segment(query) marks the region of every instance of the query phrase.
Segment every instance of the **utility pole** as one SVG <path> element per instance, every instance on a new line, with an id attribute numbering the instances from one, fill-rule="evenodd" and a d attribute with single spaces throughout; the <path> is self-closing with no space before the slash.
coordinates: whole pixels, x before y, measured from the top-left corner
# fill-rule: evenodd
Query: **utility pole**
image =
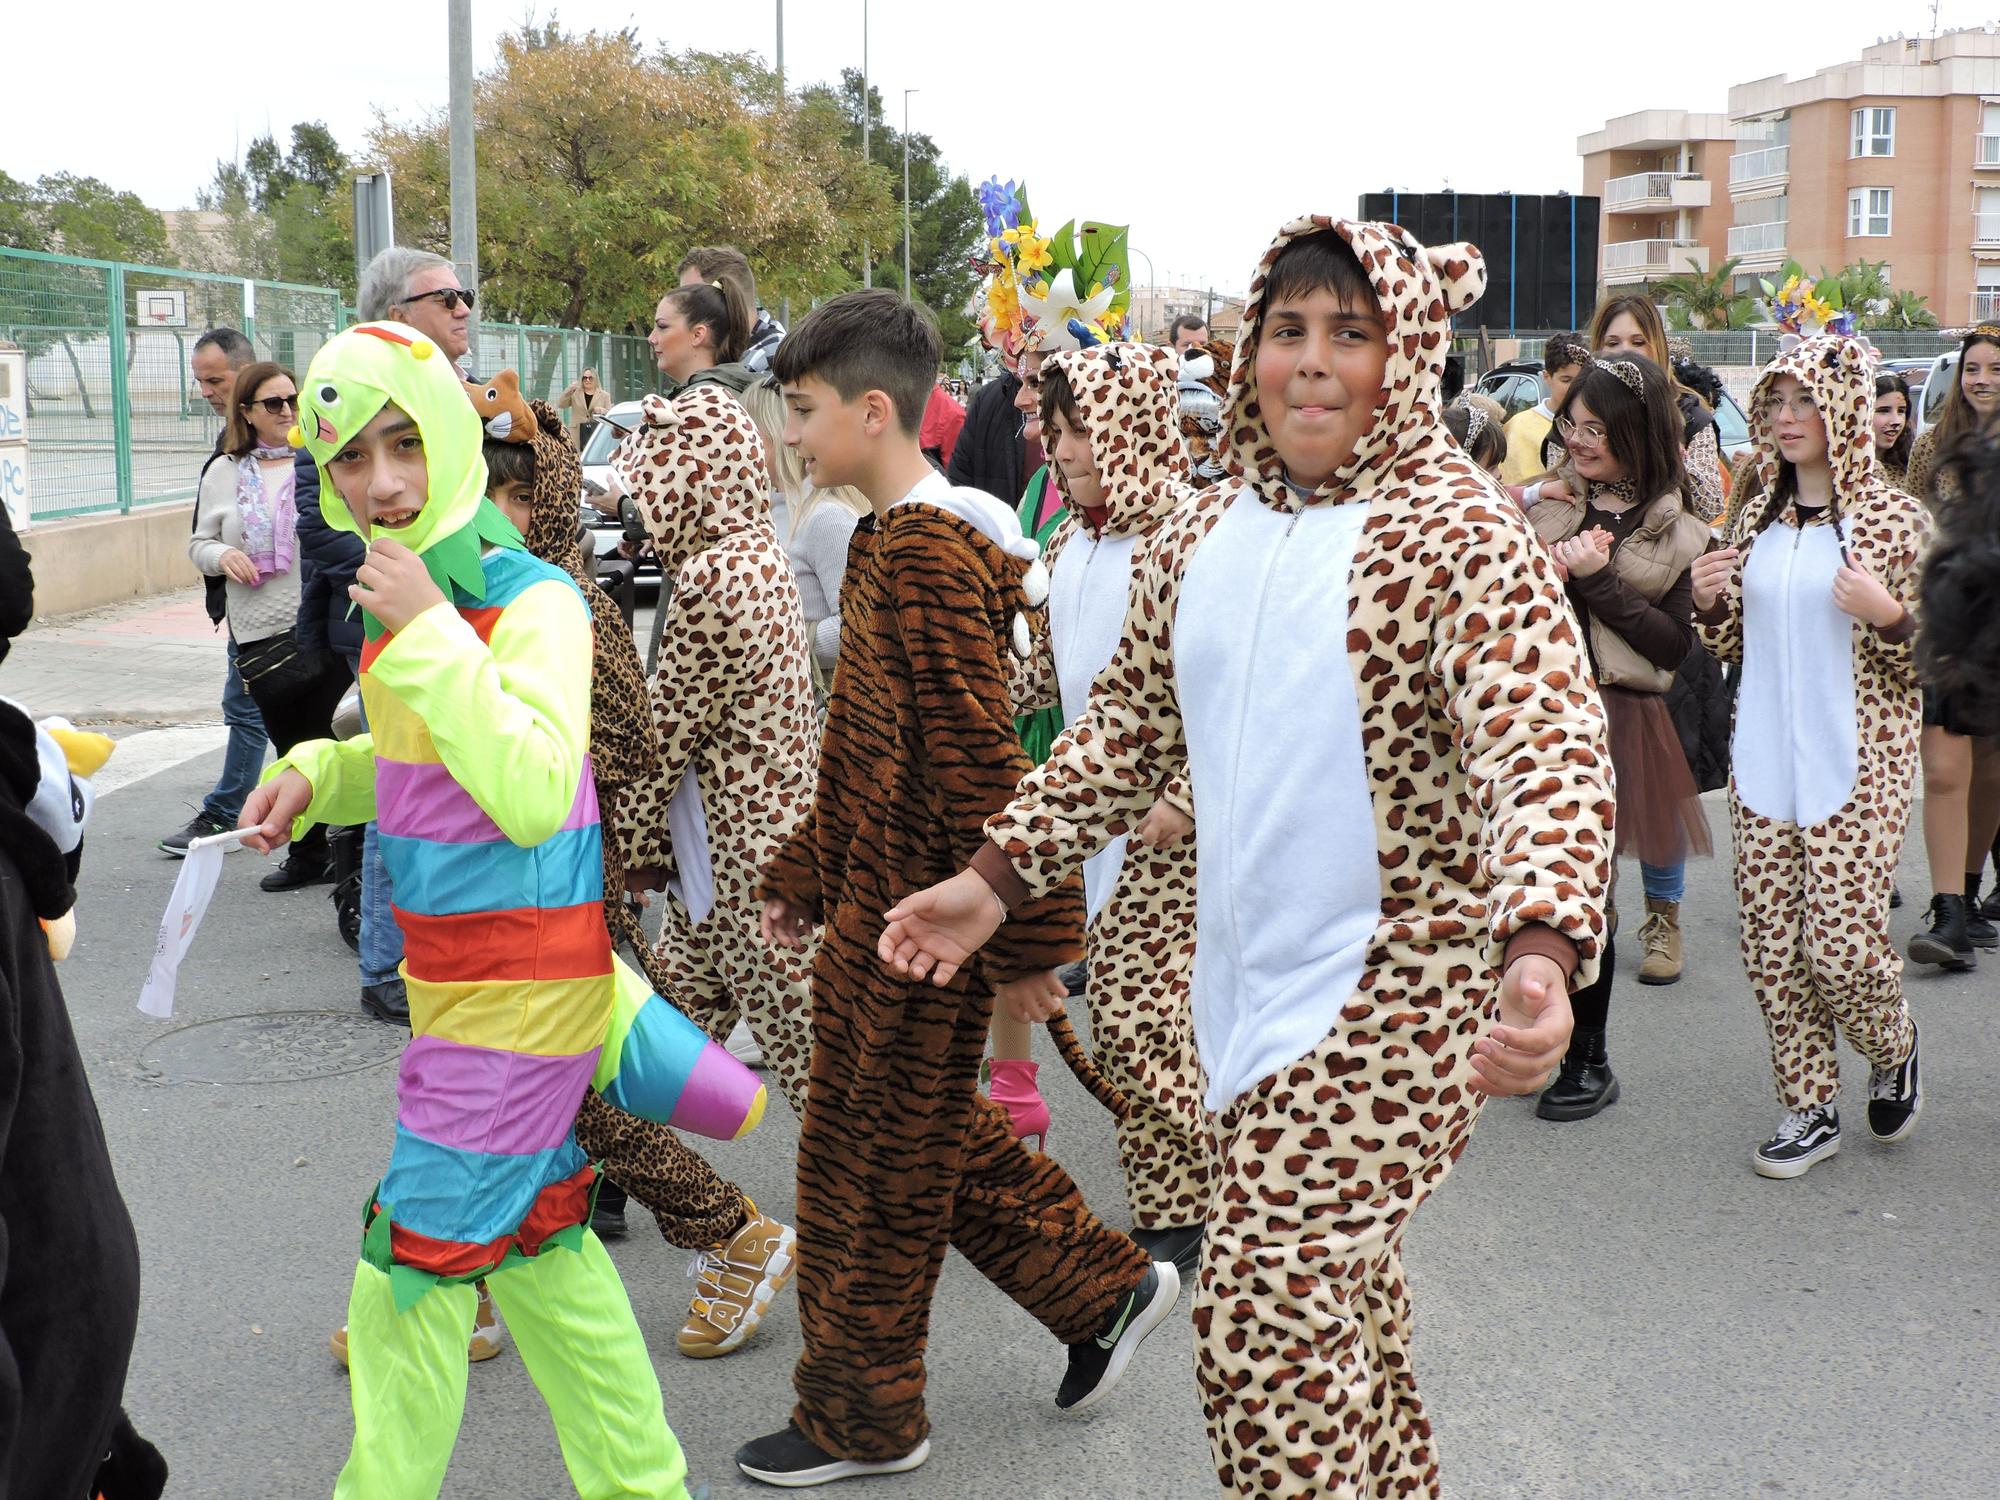
<path id="1" fill-rule="evenodd" d="M 909 146 L 909 98 L 920 89 L 904 89 L 903 168 L 904 247 L 904 293 L 906 302 L 912 300 L 911 255 L 911 220 Z"/>
<path id="2" fill-rule="evenodd" d="M 869 72 L 868 45 L 868 0 L 862 0 L 863 16 L 863 87 L 861 105 L 863 113 L 862 128 L 864 165 L 873 164 L 870 149 L 870 121 L 872 113 L 872 96 Z M 872 287 L 872 258 L 870 243 L 864 237 L 862 271 L 864 287 Z"/>
<path id="3" fill-rule="evenodd" d="M 448 18 L 450 221 L 451 254 L 462 287 L 476 291 L 479 277 L 477 239 L 476 167 L 474 139 L 471 0 L 450 0 Z M 478 346 L 478 314 L 474 312 L 470 331 L 474 352 Z"/>
<path id="4" fill-rule="evenodd" d="M 776 74 L 779 93 L 782 101 L 785 92 L 784 75 L 784 0 L 776 0 Z"/>

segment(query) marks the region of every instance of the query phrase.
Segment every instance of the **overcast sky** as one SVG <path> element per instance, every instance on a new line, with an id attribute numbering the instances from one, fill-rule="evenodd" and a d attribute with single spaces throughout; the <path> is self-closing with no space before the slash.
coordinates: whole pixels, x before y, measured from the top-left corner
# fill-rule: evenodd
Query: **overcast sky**
<path id="1" fill-rule="evenodd" d="M 1586 0 L 1356 4 L 1351 0 L 1102 0 L 1074 8 L 870 0 L 869 72 L 894 122 L 909 88 L 911 129 L 931 133 L 955 171 L 1024 179 L 1046 228 L 1074 216 L 1126 224 L 1160 282 L 1240 290 L 1276 225 L 1298 212 L 1355 213 L 1360 192 L 1384 189 L 1547 192 L 1581 187 L 1576 139 L 1609 117 L 1651 107 L 1722 111 L 1730 85 L 1782 72 L 1798 77 L 1853 56 L 1883 34 L 1928 32 L 1930 4 L 1826 0 L 1804 10 L 1713 1 L 1685 8 L 1710 24 Z M 23 180 L 58 170 L 99 177 L 163 209 L 191 206 L 216 162 L 270 127 L 283 139 L 294 120 L 324 119 L 351 153 L 359 149 L 376 107 L 404 117 L 444 104 L 447 92 L 445 0 L 346 0 L 345 5 L 210 6 L 214 26 L 204 35 L 198 6 L 156 9 L 118 0 L 85 32 L 65 4 L 9 5 L 7 89 L 0 96 L 0 168 Z M 773 54 L 775 0 L 566 0 L 554 12 L 572 32 L 635 23 L 647 44 Z M 794 88 L 861 63 L 863 0 L 789 0 L 785 7 L 785 71 Z M 530 13 L 519 1 L 473 0 L 477 68 L 491 62 L 493 37 Z M 1994 16 L 1966 0 L 1943 0 L 1942 27 L 1980 25 Z"/>

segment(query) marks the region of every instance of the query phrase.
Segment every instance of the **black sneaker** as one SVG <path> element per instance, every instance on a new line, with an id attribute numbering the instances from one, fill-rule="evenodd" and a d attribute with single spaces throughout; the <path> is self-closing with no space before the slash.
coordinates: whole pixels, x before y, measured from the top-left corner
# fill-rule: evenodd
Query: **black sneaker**
<path id="1" fill-rule="evenodd" d="M 1761 1176 L 1776 1179 L 1789 1179 L 1804 1175 L 1817 1161 L 1838 1153 L 1840 1146 L 1840 1130 L 1837 1111 L 1832 1105 L 1822 1105 L 1806 1111 L 1788 1113 L 1774 1137 L 1756 1148 L 1753 1154 L 1753 1168 Z"/>
<path id="2" fill-rule="evenodd" d="M 1904 905 L 1904 900 L 1898 884 L 1892 883 L 1889 905 L 1891 910 L 1899 909 Z"/>
<path id="3" fill-rule="evenodd" d="M 850 1478 L 906 1472 L 924 1464 L 931 1448 L 926 1438 L 909 1454 L 893 1460 L 874 1462 L 838 1458 L 815 1445 L 792 1423 L 782 1431 L 745 1443 L 734 1456 L 738 1467 L 746 1476 L 770 1485 L 792 1488 L 810 1487 Z"/>
<path id="4" fill-rule="evenodd" d="M 1158 1229 L 1136 1229 L 1130 1234 L 1133 1242 L 1153 1260 L 1172 1262 L 1183 1277 L 1193 1275 L 1199 1265 L 1205 1233 L 1205 1222 L 1191 1225 Z"/>
<path id="5" fill-rule="evenodd" d="M 326 853 L 302 854 L 294 851 L 259 881 L 260 890 L 274 893 L 304 888 L 311 885 L 332 883 L 334 879 L 332 859 Z"/>
<path id="6" fill-rule="evenodd" d="M 405 982 L 399 974 L 381 982 L 362 986 L 361 997 L 363 1008 L 377 1019 L 407 1027 L 411 1023 Z"/>
<path id="7" fill-rule="evenodd" d="M 1119 1380 L 1140 1344 L 1170 1314 L 1177 1300 L 1181 1282 L 1175 1264 L 1156 1260 L 1133 1291 L 1120 1301 L 1095 1335 L 1068 1347 L 1069 1365 L 1055 1400 L 1058 1408 L 1068 1411 L 1083 1411 L 1104 1397 Z"/>
<path id="8" fill-rule="evenodd" d="M 232 831 L 234 825 L 215 818 L 204 810 L 196 813 L 185 826 L 161 839 L 157 846 L 162 852 L 174 857 L 185 858 L 188 846 L 194 839 L 208 837 Z M 232 844 L 231 849 L 242 846 Z"/>
<path id="9" fill-rule="evenodd" d="M 627 1230 L 626 1219 L 627 1193 L 606 1176 L 600 1186 L 593 1206 L 590 1227 L 601 1238 L 623 1237 Z"/>
<path id="10" fill-rule="evenodd" d="M 1870 1132 L 1879 1142 L 1901 1141 L 1913 1129 L 1922 1107 L 1922 1100 L 1918 1040 L 1913 1023 L 1913 1041 L 1907 1057 L 1893 1068 L 1871 1068 L 1867 1114 Z"/>

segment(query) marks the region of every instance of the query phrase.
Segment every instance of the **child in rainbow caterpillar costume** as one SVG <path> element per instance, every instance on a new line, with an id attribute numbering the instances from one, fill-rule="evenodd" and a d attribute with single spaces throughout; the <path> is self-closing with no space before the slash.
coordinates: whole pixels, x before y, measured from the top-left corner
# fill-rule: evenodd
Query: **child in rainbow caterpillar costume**
<path id="1" fill-rule="evenodd" d="M 571 579 L 525 552 L 519 533 L 486 498 L 480 424 L 449 363 L 426 341 L 385 323 L 349 329 L 317 354 L 300 397 L 300 438 L 322 471 L 322 511 L 329 524 L 375 537 L 352 594 L 365 611 L 361 683 L 373 735 L 303 745 L 275 766 L 242 815 L 264 848 L 315 822 L 378 821 L 404 933 L 413 1036 L 398 1073 L 398 1125 L 389 1167 L 371 1199 L 348 1317 L 356 1438 L 336 1496 L 434 1495 L 440 1487 L 462 1411 L 476 1278 L 484 1276 L 549 1407 L 580 1495 L 683 1497 L 686 1464 L 662 1414 L 658 1384 L 615 1270 L 587 1223 L 594 1171 L 574 1141 L 573 1122 L 586 1085 L 626 1111 L 726 1139 L 753 1127 L 765 1106 L 762 1086 L 614 958 L 603 918 L 599 819 L 588 755 L 590 619 Z"/>

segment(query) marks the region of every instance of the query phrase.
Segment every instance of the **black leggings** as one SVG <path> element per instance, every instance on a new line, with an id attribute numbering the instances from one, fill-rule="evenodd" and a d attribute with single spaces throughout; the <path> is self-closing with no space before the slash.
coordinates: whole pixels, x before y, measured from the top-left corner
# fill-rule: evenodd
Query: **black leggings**
<path id="1" fill-rule="evenodd" d="M 1603 944 L 1598 977 L 1589 985 L 1572 993 L 1571 1000 L 1576 1033 L 1606 1030 L 1609 1004 L 1615 968 L 1615 953 L 1613 941 L 1607 936 Z"/>

